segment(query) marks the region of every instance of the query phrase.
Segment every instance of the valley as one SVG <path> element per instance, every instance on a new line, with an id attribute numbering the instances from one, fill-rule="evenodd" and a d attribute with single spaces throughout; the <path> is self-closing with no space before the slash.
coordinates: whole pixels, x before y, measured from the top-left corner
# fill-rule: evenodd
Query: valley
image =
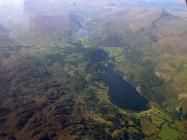
<path id="1" fill-rule="evenodd" d="M 112 3 L 108 4 L 106 0 L 99 2 L 90 2 L 86 3 L 82 0 L 78 4 L 74 1 L 45 0 L 45 2 L 41 0 L 34 1 L 30 0 L 26 0 L 24 4 L 24 9 L 21 14 L 7 15 L 0 13 L 0 128 L 0 139 L 5 140 L 121 140 L 183 140 L 187 139 L 187 63 L 187 43 L 186 39 L 187 35 L 187 13 L 185 10 L 139 7 L 127 7 Z"/>

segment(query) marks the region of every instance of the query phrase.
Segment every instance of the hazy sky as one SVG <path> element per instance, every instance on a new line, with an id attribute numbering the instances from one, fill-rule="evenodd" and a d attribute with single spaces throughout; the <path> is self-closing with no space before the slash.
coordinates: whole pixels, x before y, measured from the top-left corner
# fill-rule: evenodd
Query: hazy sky
<path id="1" fill-rule="evenodd" d="M 6 6 L 11 7 L 18 7 L 23 6 L 23 1 L 25 0 L 0 0 L 0 6 L 3 7 L 8 7 Z"/>
<path id="2" fill-rule="evenodd" d="M 168 3 L 173 2 L 180 3 L 184 3 L 185 0 L 120 0 L 123 1 L 129 2 L 127 1 L 131 2 L 144 1 L 148 2 L 161 3 L 170 2 Z M 15 3 L 19 4 L 23 2 L 25 0 L 0 0 L 1 5 L 3 3 L 10 3 L 17 4 Z M 56 0 L 52 0 L 50 1 L 54 1 Z M 96 1 L 98 0 L 93 0 Z M 117 0 L 112 0 L 115 1 Z M 44 1 L 46 0 L 42 0 Z"/>
<path id="3" fill-rule="evenodd" d="M 154 3 L 156 5 L 168 4 L 169 6 L 170 4 L 177 5 L 183 4 L 184 6 L 185 0 L 120 0 L 128 3 L 131 3 L 132 5 L 135 4 L 141 4 L 139 5 L 147 3 L 145 4 L 153 4 L 154 7 Z"/>
<path id="4" fill-rule="evenodd" d="M 0 4 L 12 4 L 10 3 L 14 4 L 18 4 L 23 3 L 23 0 L 0 0 Z"/>
<path id="5" fill-rule="evenodd" d="M 71 0 L 67 0 L 70 1 L 76 1 L 77 3 L 79 2 L 83 2 L 85 4 L 90 2 L 94 2 L 97 3 L 97 1 L 98 1 L 98 5 L 99 3 L 99 2 L 103 1 L 108 2 L 116 2 L 114 3 L 119 2 L 125 4 L 123 5 L 132 6 L 147 6 L 147 7 L 151 6 L 155 7 L 153 6 L 159 7 L 159 6 L 163 8 L 164 7 L 173 7 L 177 6 L 175 7 L 182 5 L 184 6 L 185 0 Z M 0 11 L 3 8 L 9 8 L 7 9 L 11 10 L 11 8 L 21 8 L 22 10 L 23 6 L 24 0 L 0 0 Z M 52 1 L 50 2 L 55 1 L 64 1 L 62 0 L 41 0 L 44 1 L 49 1 L 47 2 Z M 32 0 L 34 1 L 36 0 Z"/>
<path id="6" fill-rule="evenodd" d="M 161 3 L 166 2 L 173 2 L 171 1 L 179 3 L 182 3 L 186 0 L 146 0 L 144 1 L 151 2 L 151 1 L 154 2 L 152 1 Z"/>
<path id="7" fill-rule="evenodd" d="M 21 0 L 0 0 L 0 14 L 6 15 L 7 13 L 7 15 L 11 14 L 12 16 L 12 14 L 17 15 L 21 15 L 23 12 L 24 8 L 24 4 L 23 2 L 25 1 Z"/>

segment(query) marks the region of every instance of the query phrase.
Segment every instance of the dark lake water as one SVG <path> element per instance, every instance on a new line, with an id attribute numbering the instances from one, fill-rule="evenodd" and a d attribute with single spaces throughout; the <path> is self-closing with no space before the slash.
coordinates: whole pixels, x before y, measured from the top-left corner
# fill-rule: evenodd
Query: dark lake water
<path id="1" fill-rule="evenodd" d="M 148 105 L 149 103 L 145 98 L 140 95 L 138 91 L 136 91 L 136 88 L 132 86 L 129 82 L 126 81 L 111 69 L 109 69 L 104 75 L 104 79 L 105 83 L 109 86 L 109 94 L 111 102 L 116 105 L 123 109 L 125 109 L 135 111 L 142 111 L 148 109 Z"/>

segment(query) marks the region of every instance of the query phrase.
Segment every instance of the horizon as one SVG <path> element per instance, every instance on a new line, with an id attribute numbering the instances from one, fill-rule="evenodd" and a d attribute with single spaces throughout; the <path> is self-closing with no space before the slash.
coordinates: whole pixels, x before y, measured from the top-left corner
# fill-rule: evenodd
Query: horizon
<path id="1" fill-rule="evenodd" d="M 85 2 L 85 0 L 77 0 L 79 1 L 72 0 L 68 1 L 66 0 L 62 0 L 61 3 L 66 3 L 70 4 L 75 3 L 85 5 L 93 4 L 93 3 L 99 6 L 100 5 L 104 4 L 112 6 L 127 7 L 135 7 L 152 8 L 164 8 L 169 9 L 173 8 L 182 9 L 186 8 L 186 5 L 185 0 L 164 0 L 166 1 L 160 0 L 130 0 L 132 1 L 126 0 L 107 0 L 99 1 L 99 2 L 94 0 L 94 1 Z M 34 0 L 0 0 L 0 12 L 6 8 L 6 10 L 10 10 L 14 9 L 19 10 L 24 8 L 25 6 L 25 2 L 28 1 L 32 3 L 33 2 L 37 2 Z M 44 2 L 48 2 L 54 3 L 60 1 L 58 0 L 47 0 Z"/>

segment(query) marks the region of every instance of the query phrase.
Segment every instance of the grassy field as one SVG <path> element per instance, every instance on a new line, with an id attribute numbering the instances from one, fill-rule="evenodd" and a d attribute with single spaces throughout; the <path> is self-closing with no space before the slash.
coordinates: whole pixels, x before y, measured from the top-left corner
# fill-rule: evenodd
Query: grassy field
<path id="1" fill-rule="evenodd" d="M 158 138 L 162 140 L 177 140 L 180 139 L 178 140 L 182 139 L 181 134 L 181 132 L 174 130 L 176 129 L 172 129 L 166 124 L 164 124 L 161 129 L 161 130 L 158 135 Z"/>
<path id="2" fill-rule="evenodd" d="M 167 140 L 181 140 L 185 138 L 187 133 L 187 130 L 182 126 L 180 121 L 176 121 L 168 114 L 156 107 L 152 107 L 150 110 L 135 114 L 139 117 L 142 118 L 142 126 L 144 133 L 147 136 L 144 138 L 149 139 Z"/>

